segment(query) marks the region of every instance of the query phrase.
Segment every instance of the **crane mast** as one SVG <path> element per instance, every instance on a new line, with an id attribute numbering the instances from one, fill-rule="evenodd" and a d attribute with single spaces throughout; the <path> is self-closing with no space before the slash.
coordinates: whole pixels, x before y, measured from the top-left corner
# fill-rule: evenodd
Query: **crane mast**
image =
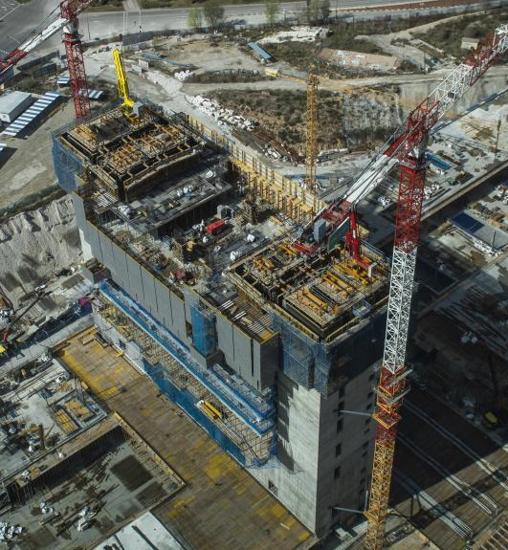
<path id="1" fill-rule="evenodd" d="M 386 157 L 397 160 L 400 164 L 400 172 L 394 241 L 383 358 L 378 382 L 376 409 L 373 419 L 377 422 L 369 504 L 365 514 L 368 520 L 368 527 L 364 543 L 367 550 L 379 550 L 383 547 L 385 525 L 388 509 L 397 427 L 401 417 L 400 411 L 404 397 L 409 391 L 408 375 L 410 371 L 405 365 L 411 306 L 426 171 L 425 152 L 430 130 L 446 112 L 482 75 L 499 55 L 508 50 L 508 25 L 502 25 L 492 36 L 481 42 L 478 48 L 465 61 L 449 74 L 431 94 L 408 117 L 403 132 L 395 136 L 384 153 Z M 364 177 L 365 192 L 369 192 L 372 184 Z"/>
<path id="2" fill-rule="evenodd" d="M 113 51 L 113 57 L 115 68 L 118 92 L 119 96 L 123 101 L 123 107 L 130 110 L 134 104 L 134 100 L 130 96 L 129 88 L 125 70 L 120 50 L 116 47 Z"/>
<path id="3" fill-rule="evenodd" d="M 307 83 L 307 97 L 306 120 L 306 133 L 305 184 L 310 189 L 315 189 L 316 183 L 317 140 L 317 99 L 319 79 L 312 69 L 309 72 Z"/>
<path id="4" fill-rule="evenodd" d="M 63 29 L 63 41 L 65 48 L 70 80 L 71 92 L 74 105 L 76 119 L 79 121 L 90 114 L 90 101 L 88 95 L 88 88 L 86 75 L 81 41 L 78 29 L 78 14 L 91 4 L 91 0 L 63 0 L 60 4 L 60 11 L 61 17 L 67 21 Z"/>
<path id="5" fill-rule="evenodd" d="M 46 40 L 63 28 L 63 41 L 65 49 L 70 80 L 71 93 L 75 110 L 75 116 L 78 121 L 86 117 L 90 112 L 90 103 L 81 42 L 78 30 L 78 15 L 91 4 L 93 0 L 63 0 L 59 6 L 60 14 L 51 22 L 12 51 L 4 58 L 0 60 L 0 81 L 7 75 L 9 70 Z"/>

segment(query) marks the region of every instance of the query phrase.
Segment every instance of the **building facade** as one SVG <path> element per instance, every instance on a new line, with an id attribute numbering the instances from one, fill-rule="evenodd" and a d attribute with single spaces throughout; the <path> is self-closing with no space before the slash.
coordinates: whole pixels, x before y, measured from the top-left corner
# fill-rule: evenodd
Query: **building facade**
<path id="1" fill-rule="evenodd" d="M 174 401 L 318 537 L 326 535 L 336 524 L 354 521 L 358 517 L 340 509 L 363 510 L 370 471 L 374 428 L 370 416 L 374 405 L 375 367 L 381 356 L 387 295 L 388 265 L 380 253 L 365 244 L 363 252 L 371 267 L 367 275 L 351 262 L 342 243 L 309 259 L 298 252 L 285 235 L 284 219 L 246 189 L 245 174 L 235 170 L 229 154 L 194 131 L 181 116 L 170 116 L 148 109 L 136 118 L 114 108 L 75 128 L 66 128 L 54 135 L 53 155 L 60 186 L 72 193 L 85 261 L 85 273 L 97 283 L 96 320 L 103 336 L 117 346 Z"/>

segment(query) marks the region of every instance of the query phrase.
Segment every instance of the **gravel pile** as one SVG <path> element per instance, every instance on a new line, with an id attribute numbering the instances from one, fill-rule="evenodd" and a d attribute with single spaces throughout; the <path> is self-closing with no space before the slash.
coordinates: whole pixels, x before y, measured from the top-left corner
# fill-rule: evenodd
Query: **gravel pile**
<path id="1" fill-rule="evenodd" d="M 45 281 L 63 268 L 79 261 L 81 252 L 78 229 L 75 220 L 71 198 L 67 196 L 52 202 L 37 210 L 20 213 L 0 225 L 0 277 L 1 285 L 11 298 L 17 298 L 29 292 L 36 286 Z"/>

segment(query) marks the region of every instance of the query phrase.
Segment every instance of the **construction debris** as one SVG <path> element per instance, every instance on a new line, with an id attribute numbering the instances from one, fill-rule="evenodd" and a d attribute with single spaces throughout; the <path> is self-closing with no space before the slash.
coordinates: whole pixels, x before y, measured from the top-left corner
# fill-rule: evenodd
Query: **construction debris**
<path id="1" fill-rule="evenodd" d="M 202 112 L 215 119 L 220 126 L 230 126 L 239 128 L 243 130 L 252 131 L 256 125 L 252 121 L 240 115 L 234 114 L 234 110 L 222 108 L 217 101 L 208 99 L 199 95 L 191 97 L 191 102 Z"/>

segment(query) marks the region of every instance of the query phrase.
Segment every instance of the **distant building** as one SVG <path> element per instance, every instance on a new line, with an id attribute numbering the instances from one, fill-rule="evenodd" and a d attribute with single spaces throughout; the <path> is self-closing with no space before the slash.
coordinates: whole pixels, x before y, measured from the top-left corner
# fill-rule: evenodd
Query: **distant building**
<path id="1" fill-rule="evenodd" d="M 461 45 L 461 49 L 464 50 L 472 50 L 477 48 L 480 40 L 481 39 L 469 37 L 463 37 L 462 40 Z"/>
<path id="2" fill-rule="evenodd" d="M 0 120 L 4 122 L 10 123 L 20 115 L 33 101 L 32 96 L 28 93 L 17 91 L 11 91 L 0 96 Z"/>
<path id="3" fill-rule="evenodd" d="M 273 59 L 270 53 L 268 52 L 257 43 L 255 42 L 249 42 L 248 46 L 258 58 L 262 63 L 269 63 L 274 60 Z"/>
<path id="4" fill-rule="evenodd" d="M 343 50 L 338 50 L 327 48 L 323 48 L 319 54 L 319 58 L 333 64 L 352 68 L 356 67 L 380 71 L 395 71 L 400 65 L 400 61 L 397 57 L 391 56 L 372 54 L 368 54 L 359 52 Z"/>

